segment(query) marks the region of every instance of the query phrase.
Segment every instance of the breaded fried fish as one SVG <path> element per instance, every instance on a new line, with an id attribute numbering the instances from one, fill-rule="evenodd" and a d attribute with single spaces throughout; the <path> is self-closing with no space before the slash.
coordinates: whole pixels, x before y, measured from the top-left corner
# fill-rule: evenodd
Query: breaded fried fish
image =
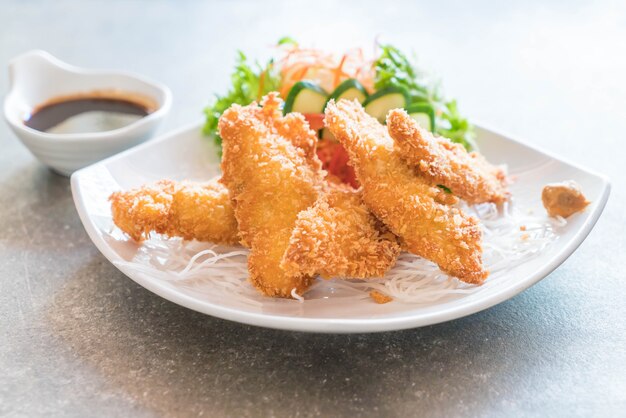
<path id="1" fill-rule="evenodd" d="M 400 246 L 396 237 L 372 215 L 361 199 L 361 193 L 348 186 L 329 185 L 327 191 L 317 200 L 313 206 L 299 213 L 295 225 L 283 262 L 285 269 L 289 271 L 301 271 L 311 275 L 317 273 L 326 278 L 336 277 L 357 278 L 382 277 L 395 263 L 400 252 Z"/>
<path id="2" fill-rule="evenodd" d="M 266 295 L 278 297 L 290 297 L 293 289 L 300 295 L 308 288 L 313 279 L 313 275 L 286 271 L 280 266 L 299 212 L 313 205 L 321 191 L 323 176 L 321 165 L 314 152 L 317 138 L 302 115 L 294 113 L 283 116 L 280 107 L 282 102 L 276 93 L 271 93 L 263 99 L 261 107 L 254 103 L 245 107 L 234 105 L 224 112 L 219 121 L 219 132 L 223 141 L 222 182 L 230 192 L 243 244 L 251 248 L 248 263 L 251 282 Z"/>
<path id="3" fill-rule="evenodd" d="M 325 277 L 345 277 L 358 278 L 381 277 L 394 265 L 400 250 L 397 238 L 371 214 L 361 199 L 361 193 L 346 185 L 326 184 L 325 189 L 313 206 L 299 213 L 282 265 L 294 273 L 298 271 L 312 275 L 320 274 Z M 114 223 L 136 241 L 141 241 L 152 231 L 170 236 L 231 245 L 238 243 L 237 223 L 227 189 L 216 178 L 206 183 L 180 182 L 164 180 L 124 192 L 115 192 L 110 197 Z"/>
<path id="4" fill-rule="evenodd" d="M 481 155 L 475 152 L 468 153 L 462 145 L 451 142 L 449 139 L 435 136 L 427 130 L 422 128 L 402 109 L 395 109 L 390 111 L 387 117 L 387 126 L 390 136 L 394 139 L 402 157 L 408 164 L 417 168 L 424 177 L 434 185 L 442 184 L 451 190 L 453 194 L 472 204 L 488 202 L 498 203 L 506 200 L 509 194 L 506 188 L 506 177 L 504 171 L 500 168 L 492 165 Z"/>
<path id="5" fill-rule="evenodd" d="M 174 237 L 225 244 L 235 244 L 239 241 L 237 224 L 227 189 L 215 178 L 205 183 L 176 182 L 169 180 L 162 180 L 152 185 L 148 185 L 127 191 L 114 193 L 109 197 L 114 224 L 136 241 L 141 241 L 152 231 Z"/>
<path id="6" fill-rule="evenodd" d="M 455 198 L 436 187 L 431 186 L 401 159 L 386 128 L 375 119 L 367 114 L 358 102 L 342 100 L 336 103 L 331 100 L 325 109 L 325 124 L 348 151 L 358 179 L 363 188 L 363 200 L 370 210 L 398 236 L 403 239 L 409 251 L 435 262 L 441 270 L 466 282 L 481 283 L 488 275 L 482 263 L 481 231 L 476 218 L 467 215 L 459 209 L 448 205 L 455 202 Z"/>

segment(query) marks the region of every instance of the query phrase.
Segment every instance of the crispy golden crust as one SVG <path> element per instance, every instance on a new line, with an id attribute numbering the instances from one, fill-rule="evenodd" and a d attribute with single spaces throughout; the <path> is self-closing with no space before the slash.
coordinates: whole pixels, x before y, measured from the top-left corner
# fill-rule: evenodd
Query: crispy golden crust
<path id="1" fill-rule="evenodd" d="M 403 162 L 393 147 L 393 141 L 389 136 L 386 129 L 373 118 L 365 113 L 361 105 L 354 101 L 341 100 L 337 103 L 331 101 L 326 108 L 325 124 L 349 152 L 351 163 L 363 188 L 363 200 L 373 213 L 397 235 L 403 239 L 409 251 L 433 261 L 445 272 L 469 283 L 481 283 L 488 274 L 483 268 L 482 261 L 481 232 L 476 218 L 467 215 L 459 209 L 445 204 L 454 202 L 454 198 L 437 187 L 432 187 Z"/>
<path id="2" fill-rule="evenodd" d="M 313 205 L 319 194 L 323 177 L 321 165 L 314 152 L 316 136 L 301 115 L 293 114 L 283 117 L 280 110 L 281 102 L 276 93 L 270 93 L 260 107 L 255 103 L 245 107 L 234 105 L 224 112 L 219 122 L 220 135 L 223 140 L 222 181 L 229 190 L 243 243 L 252 249 L 248 261 L 251 282 L 266 295 L 280 297 L 291 297 L 292 288 L 301 295 L 312 282 L 312 276 L 299 273 L 289 274 L 280 266 L 299 212 Z"/>
<path id="3" fill-rule="evenodd" d="M 287 271 L 300 271 L 312 275 L 317 273 L 326 278 L 337 277 L 367 278 L 372 277 L 382 277 L 395 263 L 400 252 L 400 247 L 395 236 L 389 232 L 370 212 L 361 199 L 361 193 L 349 187 L 329 186 L 329 190 L 318 199 L 313 206 L 299 213 L 283 261 L 283 265 Z"/>
<path id="4" fill-rule="evenodd" d="M 440 184 L 446 186 L 456 195 L 471 204 L 487 202 L 499 203 L 505 201 L 509 196 L 506 186 L 507 181 L 504 171 L 486 161 L 483 156 L 475 152 L 468 153 L 462 145 L 453 143 L 447 138 L 433 136 L 430 132 L 422 128 L 403 109 L 395 109 L 390 111 L 387 117 L 387 127 L 390 134 L 399 150 L 402 157 L 408 164 L 417 168 L 422 175 L 434 185 Z"/>
<path id="5" fill-rule="evenodd" d="M 115 192 L 109 197 L 114 223 L 123 231 L 137 241 L 141 241 L 152 231 L 174 237 L 225 244 L 234 244 L 238 242 L 238 233 L 237 224 L 227 190 L 216 178 L 206 183 L 175 182 L 168 180 L 162 180 L 154 184 L 123 192 Z"/>

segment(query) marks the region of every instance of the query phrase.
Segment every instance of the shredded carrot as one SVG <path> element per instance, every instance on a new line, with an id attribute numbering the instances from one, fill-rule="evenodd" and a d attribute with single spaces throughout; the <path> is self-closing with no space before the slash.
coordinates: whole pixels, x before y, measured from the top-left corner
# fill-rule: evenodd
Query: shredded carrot
<path id="1" fill-rule="evenodd" d="M 311 66 L 307 66 L 305 65 L 295 78 L 296 83 L 297 82 L 302 80 Z"/>
<path id="2" fill-rule="evenodd" d="M 312 48 L 303 48 L 296 45 L 281 49 L 284 54 L 276 61 L 282 76 L 280 92 L 283 98 L 295 83 L 307 77 L 314 79 L 324 90 L 333 91 L 343 80 L 352 78 L 356 79 L 370 92 L 373 88 L 373 72 L 372 61 L 365 58 L 362 48 L 352 49 L 339 57 L 321 50 Z"/>
<path id="3" fill-rule="evenodd" d="M 289 76 L 284 77 L 280 91 L 281 96 L 285 97 L 288 93 L 292 86 L 303 79 L 308 71 L 312 67 L 307 64 L 303 64 L 302 68 L 296 67 L 287 75 Z"/>
<path id="4" fill-rule="evenodd" d="M 344 74 L 342 70 L 342 68 L 347 58 L 347 54 L 344 54 L 342 57 L 340 62 L 338 66 L 335 71 L 334 84 L 334 88 L 335 88 L 339 85 L 340 77 Z"/>

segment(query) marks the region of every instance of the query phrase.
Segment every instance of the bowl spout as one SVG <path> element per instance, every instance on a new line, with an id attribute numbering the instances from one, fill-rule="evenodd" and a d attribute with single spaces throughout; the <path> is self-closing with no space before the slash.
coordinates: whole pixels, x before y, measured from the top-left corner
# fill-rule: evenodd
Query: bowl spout
<path id="1" fill-rule="evenodd" d="M 14 58 L 10 62 L 8 67 L 9 79 L 9 86 L 10 90 L 18 89 L 41 90 L 42 84 L 46 83 L 62 73 L 72 72 L 72 66 L 61 61 L 47 52 L 42 50 L 31 50 Z"/>

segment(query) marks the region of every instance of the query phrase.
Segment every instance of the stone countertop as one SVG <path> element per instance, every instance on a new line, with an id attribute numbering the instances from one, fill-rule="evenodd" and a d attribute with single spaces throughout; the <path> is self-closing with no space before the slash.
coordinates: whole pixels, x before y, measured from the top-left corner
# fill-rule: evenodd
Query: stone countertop
<path id="1" fill-rule="evenodd" d="M 6 1 L 0 14 L 0 64 L 5 68 L 11 57 L 33 48 L 45 49 L 74 65 L 132 70 L 164 82 L 174 90 L 174 105 L 163 132 L 200 118 L 202 108 L 214 92 L 224 91 L 237 47 L 263 59 L 274 41 L 285 34 L 318 46 L 371 45 L 375 35 L 418 53 L 419 62 L 443 78 L 448 94 L 459 99 L 462 111 L 474 118 L 611 177 L 614 186 L 607 208 L 590 236 L 566 262 L 543 281 L 514 298 L 484 312 L 444 324 L 406 331 L 366 335 L 318 335 L 262 329 L 209 317 L 170 303 L 134 284 L 106 260 L 90 242 L 74 209 L 68 180 L 48 171 L 24 148 L 4 124 L 0 124 L 0 416 L 410 416 L 619 416 L 626 408 L 626 299 L 624 295 L 626 254 L 624 209 L 626 205 L 624 114 L 626 107 L 626 7 L 615 2 L 576 1 L 500 3 L 490 2 L 342 2 L 257 2 L 91 1 Z M 6 75 L 0 78 L 0 92 L 9 89 Z"/>

